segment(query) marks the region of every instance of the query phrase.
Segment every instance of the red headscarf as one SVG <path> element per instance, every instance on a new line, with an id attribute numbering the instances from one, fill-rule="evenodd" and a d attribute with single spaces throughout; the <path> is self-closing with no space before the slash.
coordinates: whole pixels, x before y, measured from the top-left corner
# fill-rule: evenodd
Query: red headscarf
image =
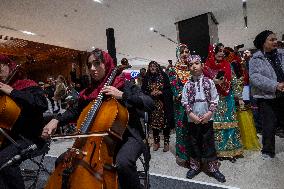
<path id="1" fill-rule="evenodd" d="M 8 65 L 9 69 L 9 73 L 12 73 L 16 67 L 17 65 L 15 62 L 8 58 L 9 57 L 5 55 L 1 55 L 0 53 L 0 63 Z"/>
<path id="2" fill-rule="evenodd" d="M 96 99 L 99 93 L 103 87 L 107 80 L 111 74 L 115 67 L 113 60 L 110 55 L 106 52 L 102 51 L 104 62 L 103 62 L 105 66 L 105 78 L 101 81 L 94 83 L 88 88 L 80 92 L 80 99 L 87 100 L 92 100 Z M 115 80 L 113 81 L 112 86 L 113 86 L 119 89 L 123 88 L 125 80 L 125 79 L 122 74 L 121 76 L 116 76 Z"/>
<path id="3" fill-rule="evenodd" d="M 19 79 L 18 75 L 15 75 L 10 83 L 9 83 L 13 88 L 17 90 L 21 90 L 26 88 L 34 86 L 38 86 L 38 85 L 35 81 L 26 79 Z M 13 61 L 6 56 L 4 55 L 0 55 L 0 62 L 5 64 L 8 65 L 9 69 L 9 74 L 12 74 L 16 68 L 17 66 L 16 62 Z"/>
<path id="4" fill-rule="evenodd" d="M 208 58 L 207 59 L 204 67 L 203 70 L 204 75 L 212 79 L 216 77 L 216 76 L 219 71 L 223 71 L 225 72 L 224 77 L 224 83 L 220 85 L 216 85 L 216 87 L 218 91 L 218 93 L 224 96 L 226 96 L 228 95 L 230 91 L 231 79 L 232 76 L 230 64 L 224 59 L 220 62 L 217 65 L 215 61 L 215 56 L 214 49 L 212 45 L 210 45 L 209 48 Z"/>

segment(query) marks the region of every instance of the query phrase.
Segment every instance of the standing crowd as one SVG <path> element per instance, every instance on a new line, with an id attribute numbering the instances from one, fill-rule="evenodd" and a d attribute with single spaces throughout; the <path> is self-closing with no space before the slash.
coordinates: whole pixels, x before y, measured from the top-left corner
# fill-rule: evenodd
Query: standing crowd
<path id="1" fill-rule="evenodd" d="M 19 165 L 24 159 L 12 165 L 6 166 L 5 162 L 34 142 L 39 147 L 44 145 L 60 126 L 68 124 L 77 120 L 83 109 L 87 107 L 89 103 L 103 95 L 115 99 L 130 113 L 127 128 L 113 152 L 119 182 L 122 189 L 142 189 L 136 167 L 136 161 L 147 148 L 144 142 L 145 136 L 140 120 L 140 112 L 149 112 L 149 118 L 148 125 L 153 134 L 153 153 L 163 147 L 163 152 L 168 152 L 170 148 L 171 130 L 175 130 L 176 134 L 175 151 L 177 165 L 189 168 L 186 177 L 191 179 L 203 170 L 220 182 L 226 182 L 226 177 L 219 171 L 220 161 L 227 160 L 234 162 L 243 157 L 243 150 L 261 150 L 263 159 L 270 159 L 275 157 L 275 135 L 283 136 L 284 122 L 283 118 L 284 98 L 284 50 L 278 47 L 276 35 L 271 31 L 265 30 L 256 36 L 254 43 L 257 50 L 253 55 L 248 51 L 240 52 L 241 46 L 227 47 L 221 43 L 210 45 L 207 59 L 203 61 L 199 55 L 191 53 L 187 45 L 182 44 L 177 47 L 177 62 L 164 69 L 155 61 L 150 62 L 147 69 L 142 68 L 138 80 L 126 81 L 123 73 L 112 76 L 115 64 L 109 54 L 99 49 L 90 52 L 87 58 L 86 67 L 89 74 L 79 79 L 76 75 L 76 66 L 72 65 L 71 77 L 72 85 L 68 88 L 64 77 L 59 75 L 55 81 L 50 77 L 46 83 L 41 82 L 37 83 L 28 79 L 24 71 L 19 70 L 13 79 L 7 79 L 15 70 L 16 64 L 6 56 L 0 56 L 0 92 L 17 103 L 20 109 L 19 117 L 10 131 L 17 144 L 6 141 L 0 147 L 0 185 L 6 188 L 24 188 L 24 183 L 20 171 Z M 257 132 L 262 132 L 262 147 L 259 143 Z M 114 83 L 105 85 L 111 76 Z M 49 119 L 44 119 L 48 114 L 53 114 Z M 164 145 L 161 145 L 161 136 L 163 136 Z"/>

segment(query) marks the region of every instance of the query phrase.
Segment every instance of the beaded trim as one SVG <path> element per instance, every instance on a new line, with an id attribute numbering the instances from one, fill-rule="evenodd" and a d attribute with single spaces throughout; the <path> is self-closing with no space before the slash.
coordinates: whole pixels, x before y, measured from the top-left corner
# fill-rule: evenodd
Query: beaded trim
<path id="1" fill-rule="evenodd" d="M 237 128 L 238 126 L 238 122 L 215 122 L 214 121 L 213 128 L 217 130 L 222 129 L 233 128 Z"/>

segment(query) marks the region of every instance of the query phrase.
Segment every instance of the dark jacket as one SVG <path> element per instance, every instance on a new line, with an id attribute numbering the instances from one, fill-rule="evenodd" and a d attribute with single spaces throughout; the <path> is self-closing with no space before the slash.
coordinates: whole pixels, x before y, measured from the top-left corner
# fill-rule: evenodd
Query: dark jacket
<path id="1" fill-rule="evenodd" d="M 15 89 L 11 91 L 10 97 L 21 107 L 21 111 L 20 115 L 14 125 L 12 129 L 12 134 L 15 139 L 18 139 L 20 134 L 21 135 L 26 138 L 31 140 L 36 143 L 44 141 L 40 138 L 44 124 L 43 118 L 43 114 L 47 109 L 48 105 L 43 91 L 40 87 L 36 86 L 31 86 L 33 87 L 28 87 L 21 90 L 17 90 Z"/>
<path id="2" fill-rule="evenodd" d="M 148 96 L 142 93 L 142 92 L 138 86 L 134 85 L 127 81 L 126 80 L 123 90 L 123 98 L 119 101 L 126 107 L 127 107 L 129 114 L 128 129 L 131 134 L 137 139 L 142 139 L 144 135 L 143 130 L 138 112 L 138 110 L 149 111 L 153 108 L 153 100 Z M 63 115 L 57 118 L 59 121 L 59 125 L 64 125 L 71 121 L 72 120 L 76 120 L 79 116 L 82 111 L 90 102 L 91 101 L 79 101 L 78 105 L 73 108 L 68 110 L 62 114 Z"/>

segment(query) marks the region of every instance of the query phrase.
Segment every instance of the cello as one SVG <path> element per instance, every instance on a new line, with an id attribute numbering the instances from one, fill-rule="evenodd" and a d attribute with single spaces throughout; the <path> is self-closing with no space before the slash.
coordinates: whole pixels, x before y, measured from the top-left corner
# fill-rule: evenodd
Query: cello
<path id="1" fill-rule="evenodd" d="M 7 136 L 10 141 L 10 138 L 9 138 L 4 130 L 6 130 L 10 131 L 18 118 L 21 112 L 21 108 L 8 96 L 0 93 L 0 131 L 2 132 L 0 136 L 0 147 L 2 146 Z M 14 77 L 18 71 L 20 67 L 20 65 L 17 65 L 15 69 L 7 78 L 4 82 L 5 84 L 9 84 Z"/>
<path id="2" fill-rule="evenodd" d="M 76 139 L 71 149 L 70 149 L 65 152 L 63 160 L 57 165 L 54 171 L 48 180 L 45 189 L 88 189 L 92 188 L 97 189 L 118 189 L 118 183 L 117 174 L 113 160 L 115 153 L 115 149 L 119 141 L 122 141 L 122 136 L 127 126 L 129 117 L 127 109 L 120 104 L 117 100 L 111 97 L 103 101 L 103 95 L 101 91 L 97 98 L 89 103 L 82 111 L 77 122 L 77 127 L 82 135 L 86 135 L 90 134 L 89 137 L 79 138 Z M 110 86 L 118 72 L 119 67 L 116 67 L 111 74 L 103 86 Z M 95 133 L 97 133 L 96 137 L 90 136 Z"/>

